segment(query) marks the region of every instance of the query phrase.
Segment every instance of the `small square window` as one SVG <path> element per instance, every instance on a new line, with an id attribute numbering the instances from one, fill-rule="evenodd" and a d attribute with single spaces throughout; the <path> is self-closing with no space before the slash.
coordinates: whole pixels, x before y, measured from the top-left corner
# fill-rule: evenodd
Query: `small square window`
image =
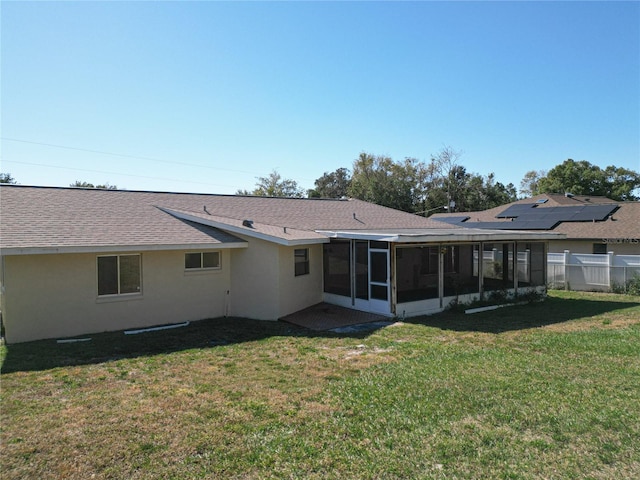
<path id="1" fill-rule="evenodd" d="M 309 249 L 295 249 L 294 253 L 295 267 L 295 276 L 297 276 L 309 274 Z"/>
<path id="2" fill-rule="evenodd" d="M 220 252 L 198 252 L 196 253 L 185 253 L 185 269 L 189 270 L 202 269 L 220 269 Z"/>

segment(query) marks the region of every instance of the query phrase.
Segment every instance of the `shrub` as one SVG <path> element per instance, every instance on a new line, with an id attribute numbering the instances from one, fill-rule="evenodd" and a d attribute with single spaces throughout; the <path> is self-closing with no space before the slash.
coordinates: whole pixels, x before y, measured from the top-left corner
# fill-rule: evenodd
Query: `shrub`
<path id="1" fill-rule="evenodd" d="M 627 293 L 633 295 L 640 295 L 640 275 L 636 274 L 635 274 L 633 278 L 627 282 Z"/>
<path id="2" fill-rule="evenodd" d="M 625 283 L 627 284 L 614 283 L 611 288 L 611 292 L 618 294 L 640 295 L 640 275 L 636 274 L 630 279 Z"/>

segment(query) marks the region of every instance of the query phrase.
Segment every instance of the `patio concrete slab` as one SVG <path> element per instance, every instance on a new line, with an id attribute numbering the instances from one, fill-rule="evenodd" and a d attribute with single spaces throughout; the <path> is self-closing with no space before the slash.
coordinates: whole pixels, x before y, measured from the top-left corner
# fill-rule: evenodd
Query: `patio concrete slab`
<path id="1" fill-rule="evenodd" d="M 316 331 L 325 331 L 337 329 L 363 324 L 369 324 L 386 321 L 389 324 L 393 323 L 390 318 L 383 315 L 369 313 L 338 306 L 325 303 L 320 303 L 313 306 L 281 318 L 280 320 L 307 328 Z"/>

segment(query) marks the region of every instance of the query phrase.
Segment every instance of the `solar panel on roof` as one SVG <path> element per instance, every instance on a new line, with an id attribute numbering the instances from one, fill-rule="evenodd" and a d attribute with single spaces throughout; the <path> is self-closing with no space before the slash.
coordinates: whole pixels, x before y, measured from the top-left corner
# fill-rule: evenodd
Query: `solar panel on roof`
<path id="1" fill-rule="evenodd" d="M 433 219 L 436 220 L 444 222 L 450 224 L 458 224 L 464 222 L 470 218 L 469 216 L 452 216 L 448 217 L 438 217 Z"/>
<path id="2" fill-rule="evenodd" d="M 498 218 L 511 218 L 518 222 L 537 222 L 535 223 L 527 223 L 528 226 L 533 225 L 535 229 L 550 228 L 561 222 L 569 222 L 602 221 L 616 209 L 618 205 L 612 204 L 546 207 L 534 208 L 537 204 L 516 204 L 511 206 L 495 217 Z M 517 228 L 513 226 L 505 227 L 496 227 L 496 228 L 509 229 Z M 552 225 L 547 227 L 544 225 Z"/>
<path id="3" fill-rule="evenodd" d="M 518 226 L 523 229 L 534 230 L 545 230 L 552 229 L 559 221 L 555 219 L 551 218 L 549 219 L 544 219 L 528 221 L 519 222 Z"/>
<path id="4" fill-rule="evenodd" d="M 581 211 L 572 216 L 571 221 L 594 221 L 592 220 L 600 221 L 606 219 L 609 214 L 614 211 L 617 206 L 615 205 L 590 205 L 584 206 Z"/>
<path id="5" fill-rule="evenodd" d="M 553 221 L 545 221 L 541 220 L 535 221 L 529 221 L 515 220 L 511 222 L 466 222 L 460 226 L 471 228 L 491 229 L 498 230 L 547 230 L 552 228 L 559 222 Z"/>
<path id="6" fill-rule="evenodd" d="M 531 210 L 536 204 L 525 203 L 527 204 L 516 204 L 512 205 L 497 215 L 496 214 L 496 218 L 504 218 L 517 217 L 526 212 Z"/>

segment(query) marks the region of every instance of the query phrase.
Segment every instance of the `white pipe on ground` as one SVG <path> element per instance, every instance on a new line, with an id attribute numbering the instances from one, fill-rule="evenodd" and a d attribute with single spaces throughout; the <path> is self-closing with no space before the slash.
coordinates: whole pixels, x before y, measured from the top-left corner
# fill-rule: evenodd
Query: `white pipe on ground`
<path id="1" fill-rule="evenodd" d="M 175 324 L 155 327 L 151 327 L 142 329 L 124 331 L 124 335 L 130 335 L 149 332 L 154 331 L 184 327 L 189 325 L 191 323 L 188 321 L 180 324 Z"/>

